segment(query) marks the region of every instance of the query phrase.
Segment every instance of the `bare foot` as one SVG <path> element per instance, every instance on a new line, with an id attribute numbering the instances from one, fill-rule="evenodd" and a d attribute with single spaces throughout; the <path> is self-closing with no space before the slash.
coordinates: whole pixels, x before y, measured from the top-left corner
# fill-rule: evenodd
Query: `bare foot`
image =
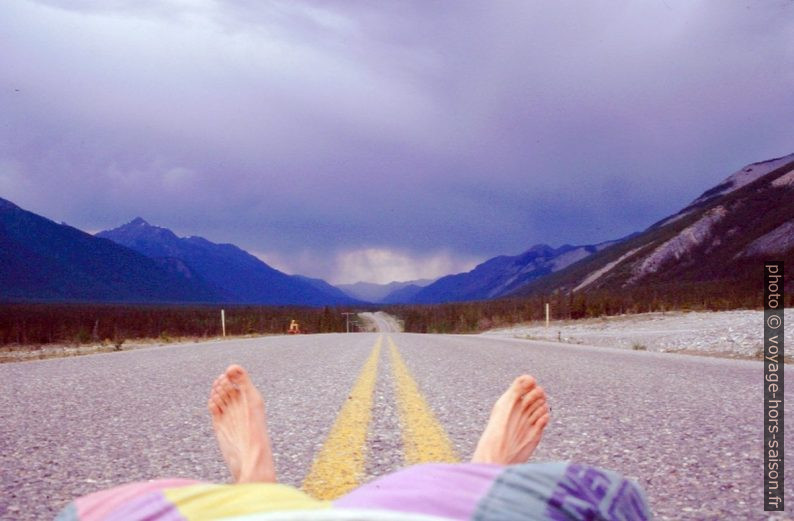
<path id="1" fill-rule="evenodd" d="M 472 458 L 473 463 L 493 463 L 506 465 L 526 462 L 531 456 L 538 444 L 549 419 L 549 409 L 546 403 L 546 394 L 530 375 L 522 375 L 516 379 L 494 405 L 489 421 L 482 435 Z"/>
<path id="2" fill-rule="evenodd" d="M 261 394 L 254 386 L 245 370 L 237 365 L 231 365 L 214 381 L 208 404 L 217 440 L 221 451 L 235 482 L 275 482 L 275 470 L 271 446 L 266 424 L 264 401 Z"/>

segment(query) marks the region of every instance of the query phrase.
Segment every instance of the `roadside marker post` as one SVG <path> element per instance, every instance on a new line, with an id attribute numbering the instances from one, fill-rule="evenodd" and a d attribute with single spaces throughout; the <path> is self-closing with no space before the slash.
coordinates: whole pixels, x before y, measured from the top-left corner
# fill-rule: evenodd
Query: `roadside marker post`
<path id="1" fill-rule="evenodd" d="M 349 333 L 350 331 L 350 321 L 349 317 L 350 315 L 354 315 L 355 313 L 348 312 L 344 312 L 341 314 L 346 316 L 346 333 Z"/>
<path id="2" fill-rule="evenodd" d="M 225 337 L 226 335 L 225 316 L 225 310 L 223 309 L 221 309 L 221 313 L 222 331 L 222 336 Z"/>
<path id="3" fill-rule="evenodd" d="M 547 328 L 549 327 L 550 319 L 550 304 L 546 302 L 545 307 L 546 327 Z"/>

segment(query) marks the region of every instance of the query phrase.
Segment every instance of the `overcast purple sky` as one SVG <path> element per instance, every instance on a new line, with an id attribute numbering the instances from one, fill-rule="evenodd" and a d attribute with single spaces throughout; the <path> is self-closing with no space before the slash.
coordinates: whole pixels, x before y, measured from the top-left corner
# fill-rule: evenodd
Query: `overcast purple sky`
<path id="1" fill-rule="evenodd" d="M 442 2 L 135 0 L 11 0 L 0 3 L 0 195 L 31 211 L 91 232 L 117 226 L 138 216 L 179 233 L 237 244 L 286 272 L 322 277 L 334 283 L 432 277 L 463 270 L 495 254 L 517 254 L 535 244 L 591 244 L 637 231 L 674 212 L 744 164 L 794 152 L 794 3 L 790 0 L 504 1 Z"/>

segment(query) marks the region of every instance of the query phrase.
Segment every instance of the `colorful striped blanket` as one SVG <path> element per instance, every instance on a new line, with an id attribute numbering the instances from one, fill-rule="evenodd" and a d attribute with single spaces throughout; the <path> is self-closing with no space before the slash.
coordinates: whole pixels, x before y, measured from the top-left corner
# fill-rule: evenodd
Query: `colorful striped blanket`
<path id="1" fill-rule="evenodd" d="M 644 494 L 638 485 L 611 471 L 589 466 L 562 462 L 505 466 L 476 464 L 427 464 L 414 466 L 376 479 L 333 501 L 319 501 L 288 485 L 259 483 L 229 485 L 205 483 L 192 480 L 174 479 L 129 484 L 98 492 L 76 499 L 61 511 L 55 521 L 181 521 L 222 520 L 226 521 L 327 520 L 401 519 L 410 520 L 619 520 L 623 521 L 646 520 L 652 517 Z"/>

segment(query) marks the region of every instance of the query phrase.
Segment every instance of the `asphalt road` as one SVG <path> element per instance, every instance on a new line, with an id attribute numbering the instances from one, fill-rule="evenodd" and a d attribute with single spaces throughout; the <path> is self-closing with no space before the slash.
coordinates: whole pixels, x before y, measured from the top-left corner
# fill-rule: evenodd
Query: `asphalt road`
<path id="1" fill-rule="evenodd" d="M 402 328 L 398 321 L 392 316 L 384 312 L 379 311 L 377 312 L 365 312 L 359 313 L 359 317 L 367 323 L 371 324 L 375 331 L 382 332 L 398 332 L 402 331 Z"/>
<path id="2" fill-rule="evenodd" d="M 573 460 L 612 468 L 638 480 L 646 490 L 658 519 L 786 519 L 766 516 L 762 509 L 762 367 L 760 363 L 471 336 L 419 335 L 383 332 L 369 426 L 364 480 L 401 466 L 404 458 L 393 371 L 387 340 L 391 338 L 415 383 L 463 460 L 470 456 L 494 400 L 517 373 L 527 372 L 537 377 L 550 395 L 552 420 L 535 458 Z M 0 519 L 49 519 L 74 496 L 130 481 L 175 475 L 222 482 L 229 480 L 213 437 L 205 405 L 210 382 L 232 361 L 247 366 L 266 398 L 279 480 L 299 486 L 311 468 L 380 334 L 365 333 L 270 337 L 167 346 L 125 352 L 0 365 Z M 786 458 L 787 513 L 794 511 L 794 460 Z M 794 381 L 791 367 L 786 370 L 787 379 Z M 794 397 L 786 393 L 789 412 Z"/>

